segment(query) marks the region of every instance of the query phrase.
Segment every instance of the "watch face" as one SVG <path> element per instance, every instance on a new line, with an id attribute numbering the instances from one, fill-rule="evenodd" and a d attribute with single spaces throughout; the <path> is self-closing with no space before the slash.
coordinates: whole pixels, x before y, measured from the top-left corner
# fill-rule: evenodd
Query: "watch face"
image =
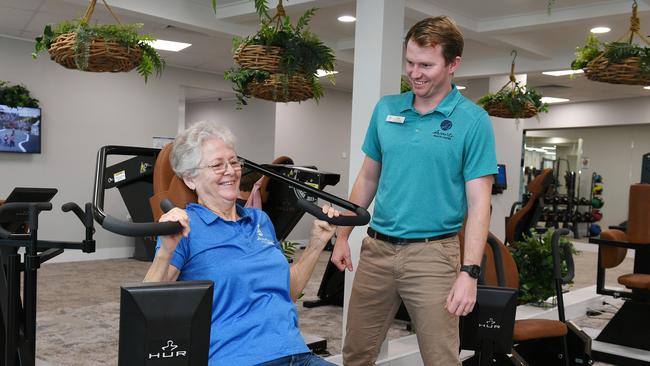
<path id="1" fill-rule="evenodd" d="M 480 266 L 476 265 L 466 265 L 461 267 L 461 270 L 467 272 L 471 277 L 476 279 L 479 278 L 481 270 Z"/>

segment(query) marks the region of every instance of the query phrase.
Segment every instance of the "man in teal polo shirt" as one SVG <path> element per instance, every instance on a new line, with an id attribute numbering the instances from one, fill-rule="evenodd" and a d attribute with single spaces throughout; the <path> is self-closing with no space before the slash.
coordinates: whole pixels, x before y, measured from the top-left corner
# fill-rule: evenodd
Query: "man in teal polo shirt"
<path id="1" fill-rule="evenodd" d="M 351 192 L 350 201 L 367 208 L 375 200 L 373 217 L 362 247 L 349 304 L 343 358 L 345 366 L 372 365 L 376 361 L 380 347 L 402 299 L 414 324 L 424 365 L 459 365 L 458 316 L 469 314 L 475 305 L 477 280 L 488 230 L 492 181 L 497 167 L 491 122 L 486 112 L 461 95 L 452 82 L 453 74 L 460 64 L 464 38 L 450 17 L 441 16 L 420 21 L 411 28 L 405 38 L 406 73 L 413 91 L 384 97 L 377 103 L 370 122 L 362 149 L 366 155 Z M 340 270 L 352 269 L 348 239 L 352 227 L 340 229 L 331 259 Z M 464 258 L 461 264 L 458 233 L 466 216 Z"/>

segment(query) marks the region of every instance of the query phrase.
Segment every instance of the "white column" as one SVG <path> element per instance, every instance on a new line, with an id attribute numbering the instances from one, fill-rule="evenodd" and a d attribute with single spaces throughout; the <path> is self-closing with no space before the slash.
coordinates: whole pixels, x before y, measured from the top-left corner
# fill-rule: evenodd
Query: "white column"
<path id="1" fill-rule="evenodd" d="M 400 79 L 402 68 L 402 57 L 404 25 L 404 0 L 357 0 L 355 34 L 354 81 L 352 105 L 349 182 L 349 191 L 353 185 L 362 163 L 364 155 L 361 149 L 369 121 L 375 104 L 382 95 L 399 93 Z M 365 234 L 366 227 L 357 227 L 352 233 L 349 240 L 353 264 L 355 269 L 358 263 L 361 242 Z M 345 335 L 345 329 L 347 320 L 348 302 L 353 281 L 354 273 L 346 272 L 343 325 L 343 339 Z"/>
<path id="2" fill-rule="evenodd" d="M 496 117 L 491 117 L 495 136 L 495 141 L 497 160 L 498 163 L 506 165 L 507 173 L 507 184 L 508 188 L 501 194 L 492 196 L 492 213 L 490 227 L 490 231 L 503 241 L 505 241 L 505 218 L 509 215 L 510 209 L 513 203 L 520 200 L 521 161 L 522 157 L 521 150 L 523 138 L 523 130 L 524 124 L 515 119 L 507 119 Z M 489 77 L 489 91 L 493 93 L 499 91 L 499 89 L 509 81 L 509 75 Z M 525 74 L 515 75 L 516 80 L 522 85 L 526 85 L 527 75 Z M 518 152 L 513 154 L 514 151 Z"/>

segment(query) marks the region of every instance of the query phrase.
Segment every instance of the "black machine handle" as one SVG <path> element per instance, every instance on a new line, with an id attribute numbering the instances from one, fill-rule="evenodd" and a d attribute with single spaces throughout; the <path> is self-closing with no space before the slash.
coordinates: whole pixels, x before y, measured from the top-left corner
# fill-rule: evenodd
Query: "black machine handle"
<path id="1" fill-rule="evenodd" d="M 562 284 L 566 284 L 573 279 L 575 273 L 575 269 L 572 252 L 572 247 L 570 244 L 560 246 L 560 237 L 571 234 L 570 230 L 566 228 L 561 229 L 558 229 L 553 233 L 551 241 L 552 245 L 552 255 L 554 263 L 554 278 L 561 281 Z M 561 262 L 560 249 L 563 251 L 568 271 L 564 278 L 561 273 Z"/>
<path id="2" fill-rule="evenodd" d="M 342 226 L 362 226 L 367 224 L 370 220 L 370 216 L 366 209 L 357 205 L 355 212 L 357 216 L 342 216 L 329 218 L 322 210 L 319 206 L 304 199 L 297 199 L 297 206 L 319 219 L 327 222 L 333 225 Z"/>
<path id="3" fill-rule="evenodd" d="M 104 201 L 104 190 L 106 159 L 107 155 L 149 155 L 157 158 L 160 149 L 110 145 L 102 147 L 98 152 L 93 197 L 93 214 L 97 222 L 108 231 L 127 236 L 149 236 L 168 235 L 180 232 L 182 228 L 180 224 L 174 222 L 152 223 L 134 223 L 118 219 L 106 214 L 103 209 Z M 371 219 L 366 209 L 338 197 L 272 171 L 247 159 L 242 158 L 246 167 L 293 187 L 310 193 L 326 201 L 356 213 L 358 216 L 349 216 L 334 218 L 330 218 L 323 214 L 320 208 L 316 205 L 308 202 L 304 203 L 299 199 L 299 206 L 320 219 L 336 225 L 351 226 L 366 225 Z"/>
<path id="4" fill-rule="evenodd" d="M 331 224 L 342 226 L 362 226 L 368 224 L 370 220 L 370 216 L 366 209 L 353 203 L 308 185 L 275 172 L 260 165 L 241 157 L 238 157 L 244 161 L 244 165 L 271 178 L 293 187 L 307 192 L 330 203 L 346 209 L 356 213 L 357 216 L 340 216 L 336 218 L 330 218 L 324 214 L 319 206 L 303 199 L 297 201 L 298 206 L 314 216 Z"/>
<path id="5" fill-rule="evenodd" d="M 0 205 L 0 213 L 9 211 L 28 210 L 28 222 L 30 229 L 34 230 L 38 230 L 38 222 L 37 218 L 38 214 L 42 211 L 50 211 L 52 208 L 52 203 L 48 202 L 11 202 Z M 0 238 L 6 239 L 10 238 L 14 235 L 0 226 Z"/>

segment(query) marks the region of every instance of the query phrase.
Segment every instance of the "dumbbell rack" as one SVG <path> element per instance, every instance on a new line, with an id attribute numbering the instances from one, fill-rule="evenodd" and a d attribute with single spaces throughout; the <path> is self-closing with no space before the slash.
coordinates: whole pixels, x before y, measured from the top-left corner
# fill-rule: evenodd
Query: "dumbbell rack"
<path id="1" fill-rule="evenodd" d="M 559 229 L 560 227 L 572 230 L 575 238 L 580 238 L 579 228 L 579 224 L 584 223 L 589 224 L 591 219 L 591 196 L 587 202 L 586 198 L 577 198 L 578 193 L 576 189 L 576 174 L 568 171 L 565 177 L 566 182 L 567 194 L 559 194 L 556 192 L 545 197 L 545 207 L 542 221 L 545 221 L 545 227 Z M 584 207 L 588 207 L 588 211 L 582 213 Z"/>

